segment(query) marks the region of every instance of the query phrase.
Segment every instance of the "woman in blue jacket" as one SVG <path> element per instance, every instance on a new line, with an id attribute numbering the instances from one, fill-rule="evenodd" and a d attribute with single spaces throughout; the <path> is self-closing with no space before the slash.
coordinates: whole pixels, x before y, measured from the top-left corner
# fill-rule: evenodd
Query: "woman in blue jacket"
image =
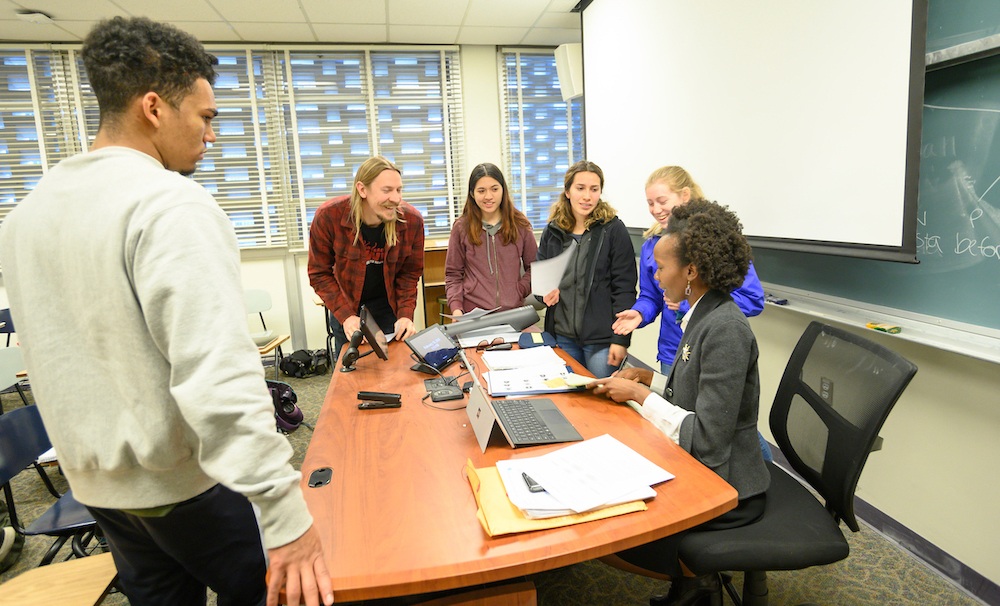
<path id="1" fill-rule="evenodd" d="M 619 313 L 613 327 L 616 334 L 629 335 L 635 329 L 649 324 L 662 314 L 657 356 L 663 376 L 669 375 L 677 349 L 682 337 L 681 320 L 690 308 L 687 301 L 674 302 L 666 300 L 664 294 L 654 277 L 656 265 L 653 255 L 653 250 L 662 232 L 667 226 L 673 209 L 693 199 L 703 199 L 704 195 L 700 187 L 686 170 L 678 166 L 665 166 L 654 171 L 647 180 L 646 193 L 648 209 L 656 222 L 643 234 L 646 239 L 641 247 L 639 276 L 640 294 L 632 308 Z M 731 292 L 730 296 L 747 318 L 760 314 L 764 306 L 764 292 L 751 260 L 742 285 Z M 772 461 L 772 455 L 769 445 L 758 432 L 759 443 L 765 460 Z"/>
<path id="2" fill-rule="evenodd" d="M 597 377 L 608 377 L 626 357 L 630 338 L 629 334 L 615 334 L 612 328 L 617 313 L 629 309 L 635 302 L 637 277 L 634 250 L 626 226 L 616 215 L 616 211 L 601 198 L 604 181 L 603 171 L 595 164 L 584 159 L 570 167 L 564 178 L 564 190 L 552 208 L 550 219 L 540 238 L 537 261 L 556 257 L 569 247 L 575 248 L 558 288 L 544 295 L 543 301 L 548 307 L 545 319 L 545 330 L 554 336 L 558 345 Z"/>
<path id="3" fill-rule="evenodd" d="M 668 376 L 682 333 L 679 321 L 689 309 L 687 301 L 673 302 L 665 301 L 663 292 L 654 278 L 656 266 L 652 253 L 662 231 L 667 225 L 673 209 L 691 200 L 705 197 L 701 189 L 686 170 L 677 166 L 665 166 L 654 171 L 647 180 L 645 191 L 649 210 L 655 222 L 643 235 L 647 238 L 641 247 L 639 277 L 640 294 L 632 308 L 618 313 L 613 327 L 615 334 L 628 335 L 634 330 L 650 324 L 662 313 L 657 359 L 660 363 L 661 373 Z M 744 283 L 731 293 L 732 298 L 747 317 L 757 316 L 764 308 L 764 292 L 751 261 Z"/>

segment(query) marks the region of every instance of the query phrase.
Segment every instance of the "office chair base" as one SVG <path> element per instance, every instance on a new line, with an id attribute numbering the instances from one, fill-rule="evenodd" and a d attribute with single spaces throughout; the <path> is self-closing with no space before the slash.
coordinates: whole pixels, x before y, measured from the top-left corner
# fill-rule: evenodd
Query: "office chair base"
<path id="1" fill-rule="evenodd" d="M 680 577 L 672 580 L 670 589 L 666 596 L 653 596 L 650 600 L 650 606 L 722 606 L 722 587 L 718 574 L 714 573 L 696 577 Z"/>

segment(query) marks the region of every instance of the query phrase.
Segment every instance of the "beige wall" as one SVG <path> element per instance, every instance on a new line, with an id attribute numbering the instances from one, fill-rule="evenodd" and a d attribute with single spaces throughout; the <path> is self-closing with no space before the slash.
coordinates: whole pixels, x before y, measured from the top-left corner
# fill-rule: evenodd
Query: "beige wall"
<path id="1" fill-rule="evenodd" d="M 884 426 L 884 449 L 871 456 L 859 486 L 858 495 L 994 582 L 1000 583 L 1000 560 L 994 557 L 1000 540 L 1000 525 L 995 514 L 1000 498 L 1000 475 L 995 468 L 1000 460 L 1000 368 L 994 365 L 867 331 L 863 334 L 883 342 L 917 364 L 920 370 Z M 275 307 L 265 315 L 269 328 L 293 334 L 293 348 L 325 348 L 325 332 L 322 309 L 314 305 L 306 271 L 306 253 L 264 253 L 249 250 L 243 254 L 244 287 L 269 289 Z M 466 105 L 466 145 L 469 165 L 488 160 L 500 165 L 500 115 L 495 47 L 462 47 L 463 93 Z M 795 342 L 811 318 L 770 305 L 762 315 L 751 321 L 761 349 L 761 428 L 767 438 L 766 419 L 776 386 Z M 635 334 L 631 353 L 654 365 L 658 327 L 655 323 Z M 6 294 L 0 289 L 0 300 L 6 306 Z M 259 319 L 249 323 L 257 331 Z"/>

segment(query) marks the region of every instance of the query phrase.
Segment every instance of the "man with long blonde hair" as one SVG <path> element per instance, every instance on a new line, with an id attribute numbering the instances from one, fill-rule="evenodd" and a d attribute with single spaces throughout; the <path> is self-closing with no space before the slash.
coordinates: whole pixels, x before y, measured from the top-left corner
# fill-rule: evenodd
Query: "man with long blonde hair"
<path id="1" fill-rule="evenodd" d="M 401 172 L 392 162 L 381 156 L 375 156 L 364 162 L 358 169 L 351 193 L 331 199 L 317 209 L 311 226 L 308 271 L 311 285 L 327 307 L 335 337 L 334 348 L 339 358 L 341 349 L 360 326 L 359 309 L 364 304 L 384 332 L 402 340 L 416 333 L 413 321 L 416 304 L 417 283 L 422 274 L 424 243 L 423 218 L 417 210 L 402 200 Z"/>

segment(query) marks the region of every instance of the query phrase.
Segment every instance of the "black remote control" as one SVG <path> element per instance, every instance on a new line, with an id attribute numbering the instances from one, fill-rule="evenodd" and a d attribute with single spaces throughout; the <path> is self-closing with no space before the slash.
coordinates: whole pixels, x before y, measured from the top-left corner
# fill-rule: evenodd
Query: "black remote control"
<path id="1" fill-rule="evenodd" d="M 374 401 L 390 403 L 391 402 L 397 402 L 401 401 L 401 394 L 395 393 L 376 392 L 366 391 L 359 391 L 357 395 L 359 400 Z"/>

